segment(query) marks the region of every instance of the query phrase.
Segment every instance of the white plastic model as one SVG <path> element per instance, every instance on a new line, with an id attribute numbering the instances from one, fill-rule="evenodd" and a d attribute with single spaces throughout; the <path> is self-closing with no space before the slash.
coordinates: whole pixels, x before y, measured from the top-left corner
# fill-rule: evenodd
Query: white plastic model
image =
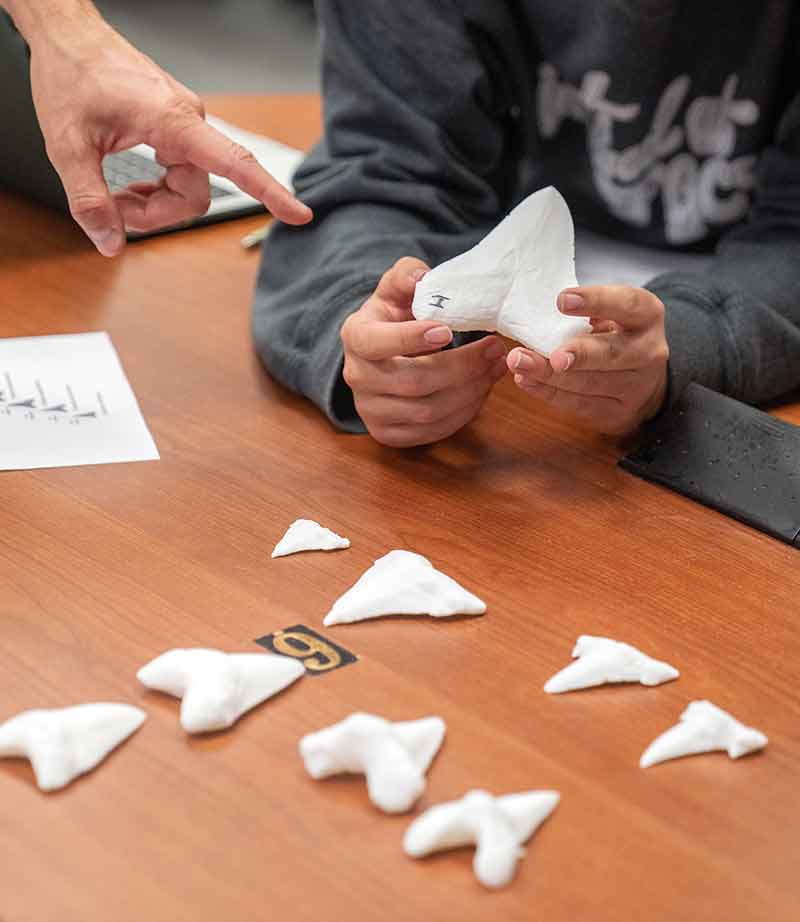
<path id="1" fill-rule="evenodd" d="M 606 638 L 583 635 L 578 638 L 572 653 L 575 660 L 551 678 L 544 686 L 545 692 L 554 694 L 611 683 L 636 682 L 648 686 L 654 686 L 678 678 L 679 672 L 673 666 L 650 657 L 631 645 Z"/>
<path id="2" fill-rule="evenodd" d="M 298 660 L 268 653 L 228 654 L 216 650 L 195 648 L 191 649 L 174 649 L 164 653 L 140 669 L 136 676 L 147 688 L 160 691 L 182 699 L 180 721 L 183 728 L 190 734 L 210 732 L 230 727 L 247 711 L 284 689 L 303 675 L 306 670 Z"/>
<path id="3" fill-rule="evenodd" d="M 409 826 L 404 839 L 404 850 L 409 857 L 418 858 L 439 851 L 473 844 L 477 846 L 473 866 L 476 877 L 486 887 L 495 888 L 507 885 L 513 878 L 518 861 L 525 854 L 522 846 L 556 807 L 560 799 L 559 793 L 554 791 L 534 791 L 495 797 L 483 790 L 472 790 L 460 800 L 435 806 L 426 811 Z"/>
<path id="4" fill-rule="evenodd" d="M 427 614 L 437 618 L 458 614 L 477 615 L 486 612 L 486 604 L 443 573 L 435 569 L 428 559 L 418 554 L 403 550 L 393 550 L 378 560 L 361 577 L 354 586 L 337 600 L 323 622 L 325 626 L 347 623 L 393 614 Z"/>
<path id="5" fill-rule="evenodd" d="M 733 759 L 764 748 L 769 740 L 763 733 L 736 720 L 732 715 L 706 700 L 692 701 L 681 715 L 680 722 L 655 739 L 640 758 L 640 767 L 645 768 L 667 760 L 719 750 L 724 751 Z"/>
<path id="6" fill-rule="evenodd" d="M 316 780 L 342 773 L 357 773 L 366 775 L 369 797 L 373 804 L 388 813 L 404 812 L 410 809 L 425 790 L 425 775 L 443 740 L 446 728 L 443 719 L 434 716 L 406 722 L 390 722 L 378 716 L 362 713 L 354 713 L 340 723 L 303 737 L 300 742 L 299 749 L 307 771 Z"/>
<path id="7" fill-rule="evenodd" d="M 272 553 L 272 559 L 300 552 L 318 550 L 328 551 L 346 548 L 350 548 L 350 541 L 340 536 L 329 529 L 311 520 L 303 519 L 297 519 L 289 528 Z"/>
<path id="8" fill-rule="evenodd" d="M 419 320 L 439 320 L 455 331 L 496 331 L 546 356 L 573 337 L 591 330 L 588 319 L 563 315 L 556 306 L 556 298 L 564 288 L 576 287 L 573 222 L 567 204 L 555 187 L 546 187 L 530 195 L 473 248 L 435 267 L 417 283 L 412 305 L 413 316 Z"/>
<path id="9" fill-rule="evenodd" d="M 146 718 L 145 712 L 127 704 L 105 703 L 90 703 L 59 709 L 43 709 L 26 711 L 0 725 L 0 757 L 27 757 L 32 765 L 39 788 L 43 791 L 54 791 L 64 787 L 80 775 L 88 772 L 104 760 L 106 756 L 139 728 Z"/>

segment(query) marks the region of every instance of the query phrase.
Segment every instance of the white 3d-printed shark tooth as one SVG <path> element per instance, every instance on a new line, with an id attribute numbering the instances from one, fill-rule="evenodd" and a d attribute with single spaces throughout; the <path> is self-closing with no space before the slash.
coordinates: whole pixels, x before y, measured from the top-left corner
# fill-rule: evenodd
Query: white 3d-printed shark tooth
<path id="1" fill-rule="evenodd" d="M 555 791 L 533 791 L 496 797 L 483 790 L 472 790 L 460 800 L 433 806 L 414 821 L 407 830 L 404 839 L 404 850 L 409 857 L 419 858 L 438 851 L 475 844 L 477 848 L 473 864 L 476 877 L 485 886 L 495 888 L 507 885 L 513 878 L 518 861 L 525 854 L 522 846 L 557 806 L 561 796 Z"/>
<path id="2" fill-rule="evenodd" d="M 417 283 L 412 305 L 413 316 L 419 320 L 438 320 L 456 331 L 497 331 L 546 356 L 573 337 L 592 330 L 586 318 L 564 316 L 556 307 L 556 298 L 560 291 L 577 285 L 574 264 L 574 228 L 568 205 L 554 187 L 546 187 L 529 196 L 473 248 L 434 268 Z"/>
<path id="3" fill-rule="evenodd" d="M 307 771 L 315 780 L 341 773 L 357 773 L 366 775 L 369 797 L 373 804 L 388 813 L 404 812 L 410 809 L 425 790 L 425 774 L 442 743 L 446 730 L 444 720 L 435 716 L 404 722 L 390 722 L 378 716 L 362 713 L 355 713 L 339 723 L 303 737 L 298 747 Z"/>
<path id="4" fill-rule="evenodd" d="M 292 658 L 266 653 L 227 654 L 217 650 L 194 648 L 167 651 L 140 669 L 136 676 L 147 688 L 160 691 L 182 699 L 180 721 L 183 728 L 191 734 L 210 732 L 230 727 L 246 712 L 282 690 L 302 676 L 306 670 L 300 662 Z"/>
<path id="5" fill-rule="evenodd" d="M 337 600 L 323 622 L 327 626 L 358 621 L 387 615 L 424 614 L 441 617 L 459 614 L 477 615 L 486 612 L 485 603 L 461 587 L 458 583 L 435 568 L 428 559 L 418 554 L 403 550 L 393 550 L 375 562 L 348 591 Z"/>
<path id="6" fill-rule="evenodd" d="M 637 682 L 647 686 L 654 686 L 678 678 L 679 671 L 667 663 L 649 657 L 631 645 L 606 638 L 583 635 L 578 638 L 572 653 L 575 660 L 551 678 L 544 686 L 544 691 L 553 694 L 610 683 Z"/>
<path id="7" fill-rule="evenodd" d="M 0 757 L 27 757 L 32 765 L 39 788 L 43 791 L 53 791 L 64 787 L 80 775 L 88 772 L 104 760 L 107 755 L 139 728 L 146 718 L 144 711 L 126 704 L 108 703 L 90 703 L 59 709 L 43 709 L 26 711 L 0 725 Z"/>
<path id="8" fill-rule="evenodd" d="M 769 740 L 763 733 L 736 720 L 732 715 L 706 700 L 692 701 L 681 715 L 680 722 L 656 738 L 645 751 L 640 760 L 640 767 L 645 768 L 667 760 L 719 750 L 724 751 L 733 759 L 764 748 Z"/>
<path id="9" fill-rule="evenodd" d="M 300 552 L 318 550 L 328 551 L 346 548 L 350 548 L 350 541 L 340 536 L 329 529 L 311 520 L 305 519 L 297 519 L 289 528 L 272 553 L 272 558 L 282 557 Z"/>

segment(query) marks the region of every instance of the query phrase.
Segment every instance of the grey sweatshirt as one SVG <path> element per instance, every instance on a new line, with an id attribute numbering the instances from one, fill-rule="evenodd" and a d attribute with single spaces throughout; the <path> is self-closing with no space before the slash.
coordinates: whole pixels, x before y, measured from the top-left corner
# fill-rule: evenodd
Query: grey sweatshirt
<path id="1" fill-rule="evenodd" d="M 752 404 L 770 400 L 800 386 L 800 7 L 789 0 L 706 0 L 702 3 L 674 0 L 318 0 L 323 52 L 324 137 L 296 172 L 297 193 L 316 211 L 314 223 L 299 229 L 276 225 L 267 239 L 255 297 L 253 327 L 256 347 L 267 369 L 286 386 L 312 399 L 341 429 L 364 431 L 342 376 L 341 324 L 370 295 L 383 272 L 400 256 L 416 256 L 433 266 L 471 247 L 524 196 L 550 183 L 563 193 L 578 224 L 609 235 L 661 247 L 716 250 L 712 269 L 706 273 L 667 272 L 646 286 L 665 302 L 671 398 L 692 380 Z"/>

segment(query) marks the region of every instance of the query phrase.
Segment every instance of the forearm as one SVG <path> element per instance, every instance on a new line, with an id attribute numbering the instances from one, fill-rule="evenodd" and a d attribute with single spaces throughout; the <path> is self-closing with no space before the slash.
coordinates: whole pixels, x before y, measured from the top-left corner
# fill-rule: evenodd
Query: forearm
<path id="1" fill-rule="evenodd" d="M 0 0 L 0 6 L 6 9 L 18 30 L 32 47 L 41 39 L 52 39 L 64 34 L 73 34 L 78 30 L 84 30 L 88 23 L 103 23 L 102 18 L 91 0 Z"/>

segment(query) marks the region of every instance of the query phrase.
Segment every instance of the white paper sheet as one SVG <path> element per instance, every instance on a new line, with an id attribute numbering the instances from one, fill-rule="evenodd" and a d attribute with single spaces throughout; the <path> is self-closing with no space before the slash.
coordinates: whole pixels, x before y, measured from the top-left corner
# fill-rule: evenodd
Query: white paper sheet
<path id="1" fill-rule="evenodd" d="M 159 454 L 108 334 L 103 332 L 19 338 L 0 338 L 0 471 L 149 460 L 158 460 Z"/>

